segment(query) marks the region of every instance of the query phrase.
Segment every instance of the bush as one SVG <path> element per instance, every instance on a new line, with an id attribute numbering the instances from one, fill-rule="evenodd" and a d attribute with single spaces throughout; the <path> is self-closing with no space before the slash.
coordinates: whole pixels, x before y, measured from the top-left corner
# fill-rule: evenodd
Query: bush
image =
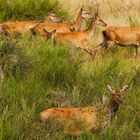
<path id="1" fill-rule="evenodd" d="M 0 63 L 5 74 L 6 75 L 17 75 L 15 74 L 25 75 L 27 71 L 32 64 L 31 60 L 27 55 L 24 50 L 18 47 L 17 46 L 18 40 L 12 39 L 6 39 L 2 44 L 0 47 Z"/>

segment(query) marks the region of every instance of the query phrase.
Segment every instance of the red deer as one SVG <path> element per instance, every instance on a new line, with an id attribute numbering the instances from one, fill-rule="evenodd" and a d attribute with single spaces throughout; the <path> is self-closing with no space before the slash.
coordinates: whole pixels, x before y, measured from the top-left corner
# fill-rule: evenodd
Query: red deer
<path id="1" fill-rule="evenodd" d="M 74 32 L 69 32 L 59 33 L 55 33 L 54 36 L 54 40 L 55 38 L 57 39 L 61 42 L 63 43 L 67 42 L 66 43 L 70 44 L 70 47 L 77 47 L 84 46 L 84 47 L 89 45 L 91 38 L 93 35 L 95 29 L 97 25 L 107 26 L 106 25 L 106 23 L 99 17 L 98 13 L 96 13 L 94 18 L 93 18 L 90 26 L 85 30 L 78 31 Z M 92 53 L 89 49 L 83 48 L 83 49 L 91 55 L 92 55 Z"/>
<path id="2" fill-rule="evenodd" d="M 0 33 L 4 33 L 6 35 L 21 35 L 29 31 L 30 31 L 30 29 L 34 27 L 39 23 L 35 21 L 17 21 L 15 22 L 5 22 L 0 24 Z M 45 23 L 49 23 L 50 21 L 59 22 L 60 20 L 56 15 L 56 14 L 51 12 L 48 16 L 45 17 L 44 21 Z"/>
<path id="3" fill-rule="evenodd" d="M 135 57 L 137 55 L 138 49 L 140 46 L 140 28 L 138 27 L 119 27 L 109 26 L 111 27 L 106 27 L 102 32 L 104 38 L 103 42 L 99 45 L 98 46 L 96 49 L 103 48 L 101 47 L 109 48 L 116 44 L 117 45 L 126 47 L 130 46 L 134 46 L 136 49 L 134 55 L 135 53 Z"/>
<path id="4" fill-rule="evenodd" d="M 90 130 L 94 131 L 101 128 L 106 128 L 109 124 L 113 117 L 116 115 L 121 104 L 124 100 L 124 92 L 128 89 L 128 85 L 122 86 L 124 87 L 119 90 L 115 90 L 109 85 L 107 85 L 107 89 L 111 92 L 112 97 L 110 102 L 103 105 L 99 107 L 88 107 L 70 108 L 50 108 L 41 112 L 40 114 L 40 118 L 42 122 L 46 122 L 47 124 L 47 120 L 51 119 L 57 121 L 61 123 L 64 123 L 65 121 L 65 129 L 63 130 L 67 131 L 65 133 L 72 135 L 77 136 L 81 135 L 85 130 Z M 83 124 L 84 125 L 79 125 L 79 124 Z M 82 126 L 84 127 L 81 127 Z"/>
<path id="5" fill-rule="evenodd" d="M 83 20 L 83 18 L 89 18 L 89 19 L 93 17 L 94 16 L 92 16 L 88 13 L 83 10 L 83 8 L 81 8 L 81 9 L 76 20 L 73 24 L 65 23 L 52 23 L 50 24 L 46 23 L 48 24 L 44 23 L 38 23 L 35 27 L 31 29 L 31 31 L 33 34 L 33 35 L 37 34 L 44 35 L 44 33 L 43 29 L 48 30 L 46 31 L 51 32 L 55 30 L 57 31 L 55 32 L 71 32 L 71 30 L 77 31 L 81 29 L 82 24 Z"/>

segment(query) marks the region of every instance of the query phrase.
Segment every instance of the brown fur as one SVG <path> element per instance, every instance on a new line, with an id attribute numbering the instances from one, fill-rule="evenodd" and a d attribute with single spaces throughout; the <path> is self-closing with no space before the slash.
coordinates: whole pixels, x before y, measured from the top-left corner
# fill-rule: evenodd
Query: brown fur
<path id="1" fill-rule="evenodd" d="M 50 108 L 41 112 L 40 114 L 40 118 L 43 123 L 49 119 L 53 119 L 56 120 L 60 122 L 65 122 L 66 133 L 77 136 L 83 133 L 83 131 L 88 130 L 94 130 L 98 128 L 103 128 L 107 127 L 113 117 L 114 117 L 118 110 L 120 105 L 123 101 L 123 95 L 126 90 L 127 90 L 128 86 L 129 85 L 123 86 L 123 88 L 119 90 L 113 90 L 111 86 L 107 85 L 108 90 L 111 92 L 112 96 L 112 98 L 109 104 L 106 105 L 106 107 L 90 107 L 72 108 Z M 84 125 L 79 125 L 82 124 Z"/>
<path id="2" fill-rule="evenodd" d="M 83 8 L 81 8 L 81 9 L 76 20 L 73 24 L 67 23 L 54 23 L 48 24 L 50 23 L 40 23 L 35 26 L 32 30 L 34 30 L 34 32 L 38 33 L 36 34 L 44 35 L 44 33 L 43 29 L 47 30 L 47 31 L 51 32 L 55 30 L 57 31 L 55 32 L 71 32 L 71 30 L 73 31 L 77 31 L 81 29 L 82 24 L 83 20 Z M 88 13 L 84 14 L 87 15 L 87 18 L 91 18 L 93 17 L 88 14 Z"/>
<path id="3" fill-rule="evenodd" d="M 5 22 L 0 24 L 0 32 L 5 34 L 6 35 L 21 35 L 29 31 L 30 31 L 30 29 L 34 27 L 39 23 L 35 21 L 17 21 L 15 22 Z M 57 16 L 53 13 L 50 13 L 49 15 L 45 17 L 44 22 L 45 23 L 49 23 L 49 22 L 54 20 L 55 21 L 57 20 L 58 22 L 58 17 L 55 17 Z"/>
<path id="4" fill-rule="evenodd" d="M 137 54 L 138 48 L 139 46 L 140 48 L 140 27 L 117 27 L 109 26 L 111 27 L 107 27 L 102 31 L 104 39 L 104 41 L 98 46 L 103 47 L 109 48 L 111 47 L 115 44 L 122 46 L 135 46 L 136 48 L 135 55 Z"/>
<path id="5" fill-rule="evenodd" d="M 25 21 L 23 22 L 5 22 L 1 24 L 0 25 L 2 29 L 2 33 L 4 33 L 6 35 L 14 35 L 12 34 L 17 35 L 22 35 L 22 34 L 27 32 L 28 30 L 29 32 L 29 29 L 34 27 L 37 23 L 38 22 L 29 21 Z"/>
<path id="6" fill-rule="evenodd" d="M 97 119 L 96 118 L 96 109 L 92 107 L 85 107 L 81 108 L 51 108 L 44 111 L 40 113 L 40 117 L 41 121 L 45 122 L 47 119 L 52 118 L 50 119 L 55 119 L 61 122 L 60 118 L 61 119 L 64 121 L 66 121 L 68 127 L 67 130 L 69 134 L 74 135 L 79 135 L 84 131 L 81 129 L 85 129 L 83 128 L 79 128 L 81 127 L 75 124 L 79 122 L 81 123 L 84 122 L 84 126 L 82 127 L 86 127 L 90 129 L 96 126 Z"/>
<path id="7" fill-rule="evenodd" d="M 85 30 L 73 32 L 57 33 L 53 36 L 61 42 L 63 43 L 65 42 L 69 44 L 70 44 L 70 48 L 71 46 L 76 47 L 84 46 L 84 47 L 89 45 L 92 35 L 93 37 L 93 32 L 96 27 L 99 23 L 99 22 L 102 23 L 102 26 L 106 26 L 105 22 L 99 18 L 98 14 L 95 18 L 96 19 L 92 19 L 91 25 Z M 84 52 L 85 51 L 90 54 L 90 55 L 94 57 L 94 55 L 93 55 L 91 50 L 87 49 L 84 48 Z"/>

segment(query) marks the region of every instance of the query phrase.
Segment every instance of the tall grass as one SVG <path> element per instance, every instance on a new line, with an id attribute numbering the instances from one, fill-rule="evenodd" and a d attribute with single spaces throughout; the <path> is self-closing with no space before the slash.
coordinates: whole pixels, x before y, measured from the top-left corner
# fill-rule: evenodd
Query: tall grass
<path id="1" fill-rule="evenodd" d="M 53 47 L 51 42 L 42 42 L 39 48 L 33 48 L 29 51 L 28 48 L 21 48 L 24 46 L 18 46 L 25 43 L 25 38 L 23 38 L 12 48 L 16 51 L 21 49 L 20 54 L 26 54 L 22 58 L 22 62 L 18 62 L 22 66 L 18 67 L 18 72 L 10 72 L 10 74 L 6 76 L 3 85 L 1 89 L 0 98 L 1 105 L 0 112 L 1 115 L 0 124 L 1 139 L 46 139 L 47 136 L 49 140 L 50 139 L 56 139 L 56 137 L 60 137 L 63 139 L 130 139 L 134 140 L 138 139 L 139 135 L 139 113 L 140 108 L 139 101 L 139 90 L 140 90 L 138 82 L 139 80 L 139 68 L 131 67 L 135 60 L 128 59 L 124 60 L 124 56 L 117 58 L 120 52 L 115 54 L 115 56 L 110 56 L 113 54 L 108 54 L 104 60 L 105 64 L 101 63 L 100 59 L 96 59 L 94 63 L 91 61 L 85 61 L 81 56 L 77 56 L 76 59 L 71 59 L 71 50 L 64 47 L 64 46 L 56 48 Z M 110 95 L 106 89 L 106 84 L 110 84 L 116 87 L 120 87 L 125 84 L 129 84 L 130 86 L 129 90 L 125 97 L 125 102 L 120 109 L 117 115 L 110 125 L 108 129 L 104 130 L 97 134 L 92 135 L 88 133 L 86 133 L 81 136 L 76 138 L 65 135 L 58 130 L 63 130 L 63 126 L 54 122 L 54 123 L 51 122 L 45 125 L 40 124 L 38 116 L 39 112 L 46 108 L 50 107 L 54 107 L 55 104 L 52 104 L 52 102 L 57 102 L 57 99 L 63 98 L 63 94 L 65 94 L 65 100 L 59 104 L 66 102 L 64 101 L 69 101 L 70 105 L 74 107 L 81 106 L 89 106 L 93 105 L 95 106 L 101 104 L 101 100 L 103 95 L 107 96 L 109 100 Z M 23 70 L 24 64 L 23 62 L 30 63 L 30 68 L 29 66 L 24 69 Z M 3 42 L 1 48 L 3 48 L 3 44 L 5 45 L 5 49 L 9 49 Z M 53 93 L 53 97 L 48 97 Z M 55 96 L 60 96 L 56 99 Z"/>
<path id="2" fill-rule="evenodd" d="M 56 1 L 55 2 L 51 2 L 50 0 L 17 0 L 0 0 L 0 19 L 1 23 L 2 21 L 19 20 L 42 20 L 51 10 L 55 10 L 58 15 L 66 19 L 67 13 L 62 8 L 60 3 Z"/>
<path id="3" fill-rule="evenodd" d="M 28 37 L 24 36 L 18 39 L 13 38 L 7 39 L 3 37 L 0 38 L 0 64 L 1 64 L 5 74 L 3 85 L 0 90 L 0 140 L 18 140 L 22 139 L 29 140 L 35 139 L 46 140 L 60 139 L 65 140 L 109 140 L 139 140 L 140 136 L 140 93 L 139 95 L 140 88 L 139 84 L 140 80 L 140 66 L 139 62 L 136 62 L 132 56 L 132 49 L 127 48 L 113 48 L 107 53 L 102 54 L 102 52 L 98 52 L 95 61 L 90 60 L 82 50 L 68 48 L 64 45 L 59 44 L 58 46 L 54 47 L 51 40 L 47 42 L 43 39 L 39 37 L 29 42 Z M 125 96 L 125 101 L 120 108 L 118 113 L 107 129 L 97 132 L 93 134 L 86 132 L 82 135 L 78 137 L 73 137 L 65 134 L 63 131 L 65 124 L 60 124 L 51 120 L 46 124 L 42 124 L 39 120 L 39 113 L 46 108 L 51 107 L 57 107 L 57 105 L 64 106 L 78 107 L 85 106 L 97 106 L 102 104 L 102 95 L 106 96 L 108 101 L 111 97 L 106 88 L 106 84 L 110 84 L 115 88 L 119 88 L 126 84 L 129 84 L 129 89 Z M 25 1 L 21 0 L 4 1 L 0 0 L 0 4 L 4 6 L 0 8 L 1 21 L 10 20 L 35 19 L 33 18 L 39 19 L 46 15 L 50 8 L 55 7 L 55 5 L 46 0 L 35 1 L 37 0 L 29 0 Z M 59 4 L 57 4 L 56 9 L 59 14 L 59 10 Z M 129 20 L 133 24 L 135 23 L 133 18 Z M 10 10 L 6 5 L 10 5 Z M 29 13 L 31 17 L 25 15 Z M 62 16 L 63 12 L 60 12 Z"/>

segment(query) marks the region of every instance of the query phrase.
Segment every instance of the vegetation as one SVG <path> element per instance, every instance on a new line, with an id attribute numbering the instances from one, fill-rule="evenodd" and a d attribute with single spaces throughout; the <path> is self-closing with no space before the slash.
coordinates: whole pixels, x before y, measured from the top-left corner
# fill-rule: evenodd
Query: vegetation
<path id="1" fill-rule="evenodd" d="M 51 40 L 46 42 L 43 38 L 39 37 L 30 41 L 26 35 L 24 35 L 19 38 L 8 38 L 1 36 L 0 41 L 0 63 L 4 71 L 5 77 L 3 84 L 0 90 L 0 140 L 18 140 L 22 139 L 33 140 L 31 139 L 40 140 L 54 140 L 58 139 L 67 140 L 89 140 L 93 139 L 98 140 L 119 140 L 139 140 L 140 136 L 140 85 L 139 87 L 140 79 L 140 69 L 139 58 L 136 62 L 133 56 L 133 49 L 127 48 L 114 47 L 108 53 L 103 50 L 98 52 L 95 60 L 93 61 L 83 50 L 77 49 L 69 49 L 64 45 L 58 44 L 55 48 Z M 39 120 L 39 113 L 46 108 L 55 106 L 65 104 L 64 106 L 70 106 L 74 107 L 85 106 L 97 106 L 102 104 L 102 96 L 106 96 L 109 101 L 110 95 L 106 89 L 106 84 L 110 84 L 114 87 L 118 87 L 119 88 L 126 84 L 130 85 L 129 89 L 125 96 L 125 101 L 122 105 L 116 117 L 112 121 L 108 128 L 97 132 L 93 134 L 86 132 L 82 135 L 78 137 L 69 136 L 63 133 L 64 125 L 66 124 L 59 124 L 50 120 L 47 124 L 42 124 Z M 10 1 L 6 0 L 0 0 L 0 5 L 4 5 L 0 9 L 1 21 L 20 19 L 18 20 L 27 19 L 26 14 L 29 13 L 39 19 L 46 15 L 49 9 L 56 6 L 59 15 L 63 17 L 63 12 L 58 8 L 61 4 L 53 4 L 46 0 L 39 0 L 41 1 L 31 0 L 22 1 L 14 0 Z M 10 4 L 13 11 L 11 12 L 9 8 L 5 9 L 8 4 Z M 98 28 L 97 32 L 97 38 L 100 32 Z M 68 14 L 64 11 L 64 17 Z M 28 19 L 35 19 L 31 17 Z"/>

